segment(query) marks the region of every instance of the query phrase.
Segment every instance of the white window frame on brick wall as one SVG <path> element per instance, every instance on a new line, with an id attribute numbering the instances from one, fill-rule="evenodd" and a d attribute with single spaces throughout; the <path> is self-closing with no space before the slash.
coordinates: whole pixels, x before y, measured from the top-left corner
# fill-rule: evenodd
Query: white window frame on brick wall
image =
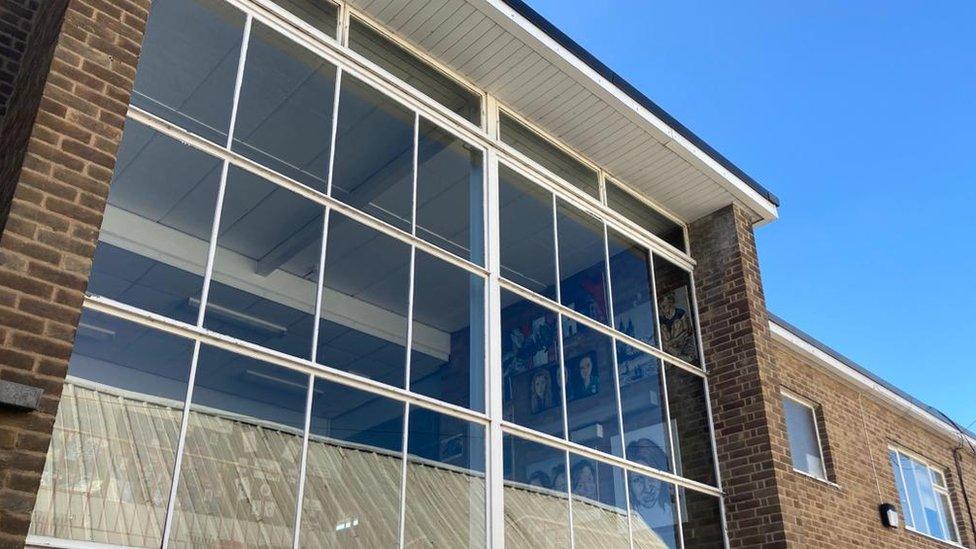
<path id="1" fill-rule="evenodd" d="M 823 442 L 821 436 L 819 420 L 817 412 L 817 404 L 790 391 L 783 389 L 780 394 L 784 400 L 787 399 L 809 410 L 814 434 L 816 440 L 821 466 L 821 475 L 796 467 L 796 462 L 790 448 L 791 460 L 795 472 L 826 482 L 830 482 L 826 462 L 824 455 Z M 784 420 L 786 423 L 787 433 L 788 437 L 792 436 L 789 423 L 786 419 L 786 411 L 784 405 Z"/>
<path id="2" fill-rule="evenodd" d="M 946 482 L 946 476 L 941 467 L 935 465 L 930 461 L 912 452 L 896 446 L 889 446 L 888 451 L 899 457 L 904 457 L 926 468 L 932 491 L 938 496 L 945 496 L 946 505 L 941 510 L 940 514 L 944 513 L 948 516 L 940 516 L 952 530 L 946 534 L 951 534 L 952 538 L 941 538 L 930 533 L 919 529 L 915 517 L 916 510 L 912 509 L 910 499 L 899 503 L 903 516 L 911 517 L 913 525 L 909 525 L 907 521 L 903 521 L 906 530 L 956 547 L 965 547 L 959 542 L 960 536 L 952 503 L 952 498 Z M 901 483 L 902 488 L 899 494 L 907 488 L 907 480 L 900 459 L 897 459 L 897 470 L 893 471 L 896 484 Z M 941 486 L 932 481 L 932 474 L 938 474 L 944 482 Z M 928 518 L 922 513 L 921 518 L 927 526 Z"/>

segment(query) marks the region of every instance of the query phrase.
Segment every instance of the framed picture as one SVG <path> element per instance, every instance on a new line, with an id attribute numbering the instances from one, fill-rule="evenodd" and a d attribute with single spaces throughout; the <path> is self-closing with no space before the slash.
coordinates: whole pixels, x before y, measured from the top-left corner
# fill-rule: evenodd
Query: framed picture
<path id="1" fill-rule="evenodd" d="M 650 345 L 656 344 L 653 308 L 650 301 L 645 301 L 638 303 L 634 303 L 632 307 L 620 312 L 615 311 L 614 325 L 617 329 L 625 334 Z"/>
<path id="2" fill-rule="evenodd" d="M 566 361 L 566 370 L 568 390 L 567 399 L 574 400 L 598 394 L 600 390 L 600 375 L 596 352 L 592 351 Z"/>
<path id="3" fill-rule="evenodd" d="M 693 364 L 699 363 L 698 350 L 688 291 L 687 286 L 682 286 L 659 296 L 659 317 L 663 350 L 674 356 Z"/>
<path id="4" fill-rule="evenodd" d="M 524 318 L 528 315 L 516 315 L 519 319 L 503 327 L 502 355 L 503 375 L 507 377 L 513 376 L 533 368 L 542 366 L 556 362 L 557 347 L 555 343 L 556 331 L 554 314 L 546 314 L 534 318 Z"/>
<path id="5" fill-rule="evenodd" d="M 526 477 L 531 485 L 562 492 L 567 491 L 567 478 L 564 458 L 553 458 L 532 463 L 526 466 Z"/>
<path id="6" fill-rule="evenodd" d="M 656 357 L 637 350 L 629 346 L 622 345 L 618 347 L 617 361 L 618 359 L 619 381 L 620 387 L 622 388 L 650 377 L 658 377 L 659 367 L 659 361 Z"/>
<path id="7" fill-rule="evenodd" d="M 561 397 L 558 364 L 549 367 L 537 368 L 524 377 L 528 383 L 528 393 L 530 397 L 530 407 L 531 413 L 536 414 L 557 406 L 561 404 Z"/>
<path id="8" fill-rule="evenodd" d="M 673 504 L 670 491 L 666 483 L 642 475 L 628 474 L 626 479 L 629 484 L 631 504 L 647 525 L 653 528 L 666 528 L 674 525 Z M 632 461 L 658 469 L 668 469 L 670 463 L 665 442 L 667 436 L 663 422 L 628 432 L 626 437 L 631 441 L 627 446 L 627 458 Z M 611 445 L 616 453 L 620 450 L 621 440 L 619 436 L 612 436 Z M 623 479 L 614 477 L 614 490 L 623 490 Z M 672 429 L 677 427 L 672 421 Z"/>

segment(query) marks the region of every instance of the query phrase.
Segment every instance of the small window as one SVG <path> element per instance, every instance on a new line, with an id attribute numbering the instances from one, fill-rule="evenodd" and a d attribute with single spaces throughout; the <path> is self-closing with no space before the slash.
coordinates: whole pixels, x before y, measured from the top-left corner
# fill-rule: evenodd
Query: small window
<path id="1" fill-rule="evenodd" d="M 611 208 L 679 250 L 686 251 L 683 227 L 651 207 L 612 181 L 606 180 L 606 193 L 607 205 Z"/>
<path id="2" fill-rule="evenodd" d="M 516 149 L 569 183 L 594 197 L 599 198 L 599 177 L 596 171 L 592 169 L 505 113 L 501 111 L 499 122 L 500 140 Z"/>
<path id="3" fill-rule="evenodd" d="M 904 524 L 908 529 L 949 542 L 958 543 L 959 539 L 944 474 L 920 460 L 897 450 L 891 449 L 889 455 L 901 506 Z"/>
<path id="4" fill-rule="evenodd" d="M 274 2 L 306 23 L 330 37 L 336 38 L 338 23 L 338 5 L 325 0 L 274 0 Z"/>
<path id="5" fill-rule="evenodd" d="M 480 95 L 461 84 L 399 45 L 395 43 L 362 21 L 352 17 L 350 22 L 349 35 L 349 47 L 418 90 L 476 125 L 481 126 L 481 99 Z"/>
<path id="6" fill-rule="evenodd" d="M 786 419 L 790 450 L 794 469 L 826 481 L 826 474 L 821 443 L 817 426 L 816 413 L 813 406 L 783 394 L 783 406 Z"/>

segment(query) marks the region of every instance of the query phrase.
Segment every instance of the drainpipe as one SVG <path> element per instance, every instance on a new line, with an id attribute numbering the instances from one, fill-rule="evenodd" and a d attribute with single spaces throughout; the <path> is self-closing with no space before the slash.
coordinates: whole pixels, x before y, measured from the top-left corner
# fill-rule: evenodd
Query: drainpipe
<path id="1" fill-rule="evenodd" d="M 973 536 L 976 537 L 976 519 L 974 517 L 967 490 L 965 485 L 964 474 L 960 457 L 960 451 L 964 448 L 960 446 L 953 449 L 953 455 L 961 490 L 968 515 L 970 524 L 970 530 Z"/>

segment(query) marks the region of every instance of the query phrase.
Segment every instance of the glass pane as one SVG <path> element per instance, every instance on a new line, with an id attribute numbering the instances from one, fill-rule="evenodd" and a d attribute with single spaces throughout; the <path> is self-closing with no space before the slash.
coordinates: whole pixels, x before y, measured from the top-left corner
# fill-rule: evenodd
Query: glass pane
<path id="1" fill-rule="evenodd" d="M 413 323 L 410 372 L 410 390 L 454 404 L 484 411 L 485 376 L 484 371 L 484 279 L 417 250 L 415 261 L 415 273 L 413 307 Z"/>
<path id="2" fill-rule="evenodd" d="M 219 546 L 282 547 L 292 545 L 308 379 L 307 375 L 205 345 L 200 349 L 169 547 Z"/>
<path id="3" fill-rule="evenodd" d="M 568 319 L 563 319 L 563 344 L 567 390 L 567 415 L 570 440 L 601 451 L 623 457 L 620 441 L 620 428 L 615 381 L 612 342 L 611 338 Z"/>
<path id="4" fill-rule="evenodd" d="M 326 0 L 274 0 L 274 3 L 282 7 L 323 33 L 331 37 L 336 38 L 338 22 L 338 6 Z"/>
<path id="5" fill-rule="evenodd" d="M 507 547 L 531 548 L 570 547 L 569 506 L 565 472 L 566 456 L 565 452 L 543 445 L 509 435 L 504 435 L 504 448 L 505 486 L 504 490 L 505 522 L 505 543 Z M 553 482 L 558 476 L 562 479 L 558 484 Z"/>
<path id="6" fill-rule="evenodd" d="M 914 523 L 906 489 L 899 463 L 899 458 L 897 453 L 893 451 L 889 451 L 889 460 L 891 464 L 894 478 L 898 493 L 901 510 L 901 514 L 906 527 L 914 528 Z"/>
<path id="7" fill-rule="evenodd" d="M 627 476 L 629 485 L 634 548 L 666 548 L 674 549 L 678 548 L 678 510 L 675 504 L 675 486 L 654 478 L 628 471 Z"/>
<path id="8" fill-rule="evenodd" d="M 617 348 L 620 394 L 622 406 L 624 438 L 627 459 L 650 467 L 671 472 L 670 449 L 664 402 L 660 359 L 618 341 Z"/>
<path id="9" fill-rule="evenodd" d="M 559 355 L 556 314 L 515 294 L 501 290 L 501 316 L 503 396 L 504 418 L 510 421 L 560 438 L 564 438 L 562 377 L 559 367 Z"/>
<path id="10" fill-rule="evenodd" d="M 485 498 L 485 450 L 484 427 L 416 406 L 411 406 L 409 414 L 408 453 L 404 543 L 404 547 L 484 547 L 486 543 Z"/>
<path id="11" fill-rule="evenodd" d="M 499 130 L 501 140 L 515 148 L 559 177 L 588 194 L 599 199 L 599 178 L 597 173 L 571 155 L 567 153 L 510 116 L 501 111 L 499 122 L 500 126 Z"/>
<path id="12" fill-rule="evenodd" d="M 674 366 L 666 365 L 668 401 L 672 425 L 672 436 L 674 440 L 671 446 L 675 456 L 677 469 L 674 473 L 696 481 L 712 485 L 716 485 L 714 462 L 711 441 L 707 403 L 703 380 L 699 377 Z"/>
<path id="13" fill-rule="evenodd" d="M 140 547 L 159 547 L 169 494 L 193 347 L 193 342 L 85 309 L 80 320 L 57 415 L 31 521 L 30 534 L 59 538 Z"/>
<path id="14" fill-rule="evenodd" d="M 572 508 L 574 541 L 576 547 L 630 547 L 630 540 L 625 488 L 624 471 L 617 467 L 593 460 L 571 455 L 570 483 L 573 502 Z"/>
<path id="15" fill-rule="evenodd" d="M 190 300 L 200 300 L 221 171 L 220 161 L 132 120 L 128 120 L 119 152 L 88 285 L 88 293 L 112 298 L 127 304 L 195 325 L 198 309 L 190 304 Z"/>
<path id="16" fill-rule="evenodd" d="M 916 477 L 915 462 L 903 454 L 898 454 L 898 456 L 902 470 L 908 502 L 914 518 L 914 528 L 921 532 L 928 533 L 929 529 L 927 522 L 927 517 L 922 502 L 922 497 Z"/>
<path id="17" fill-rule="evenodd" d="M 921 507 L 912 506 L 918 515 L 919 511 L 924 514 L 927 527 L 926 533 L 941 539 L 946 539 L 946 533 L 943 526 L 943 518 L 940 513 L 936 496 L 932 485 L 928 467 L 923 464 L 909 458 L 908 462 L 913 465 L 913 475 L 916 486 Z M 917 520 L 918 526 L 922 522 Z"/>
<path id="18" fill-rule="evenodd" d="M 234 132 L 233 150 L 286 176 L 301 182 L 321 192 L 326 192 L 335 90 L 335 67 L 310 51 L 260 23 L 254 23 L 251 31 Z"/>
<path id="19" fill-rule="evenodd" d="M 608 247 L 614 323 L 616 329 L 634 338 L 650 345 L 657 345 L 656 323 L 649 252 L 615 231 L 608 229 Z"/>
<path id="20" fill-rule="evenodd" d="M 318 378 L 314 381 L 301 526 L 300 542 L 302 547 L 394 547 L 398 541 L 404 419 L 404 404 Z"/>
<path id="21" fill-rule="evenodd" d="M 823 464 L 821 459 L 814 413 L 812 409 L 787 397 L 783 397 L 783 403 L 790 446 L 790 452 L 794 468 L 820 478 L 826 478 Z"/>
<path id="22" fill-rule="evenodd" d="M 476 125 L 481 124 L 481 96 L 462 85 L 399 45 L 394 43 L 368 25 L 354 17 L 350 19 L 349 38 L 349 47 L 354 51 L 361 54 L 387 71 Z"/>
<path id="23" fill-rule="evenodd" d="M 938 509 L 942 519 L 941 523 L 948 540 L 958 543 L 959 542 L 958 533 L 955 525 L 952 520 L 951 503 L 946 493 L 937 493 L 938 503 Z"/>
<path id="24" fill-rule="evenodd" d="M 319 323 L 317 362 L 399 387 L 405 386 L 406 347 L 410 266 L 410 249 L 408 245 L 335 212 L 330 211 L 323 282 L 322 315 Z"/>
<path id="25" fill-rule="evenodd" d="M 718 498 L 680 487 L 678 487 L 682 520 L 682 530 L 685 549 L 712 549 L 718 547 L 724 547 L 724 537 L 722 529 L 722 511 L 720 502 Z"/>
<path id="26" fill-rule="evenodd" d="M 169 0 L 154 3 L 148 20 L 131 99 L 132 104 L 164 118 L 194 133 L 223 145 L 227 140 L 245 16 L 222 0 Z"/>
<path id="27" fill-rule="evenodd" d="M 408 232 L 412 230 L 413 190 L 414 114 L 381 93 L 344 72 L 341 84 L 331 196 Z"/>
<path id="28" fill-rule="evenodd" d="M 422 238 L 463 258 L 483 265 L 484 244 L 483 233 L 483 152 L 431 123 L 421 117 L 419 129 L 417 199 L 417 235 Z"/>
<path id="29" fill-rule="evenodd" d="M 686 250 L 684 232 L 681 226 L 632 195 L 610 180 L 606 180 L 606 193 L 608 206 L 663 240 L 682 251 Z"/>
<path id="30" fill-rule="evenodd" d="M 556 300 L 554 225 L 552 194 L 500 163 L 499 172 L 500 262 L 503 276 L 512 281 L 551 299 Z"/>
<path id="31" fill-rule="evenodd" d="M 560 299 L 563 304 L 599 322 L 609 324 L 606 278 L 606 254 L 603 224 L 595 218 L 567 204 L 561 200 L 557 200 L 557 215 L 560 287 Z"/>
<path id="32" fill-rule="evenodd" d="M 694 314 L 690 274 L 656 255 L 653 261 L 662 345 L 664 351 L 691 364 L 700 365 L 700 360 Z"/>
<path id="33" fill-rule="evenodd" d="M 230 169 L 222 208 L 213 275 L 204 322 L 206 328 L 302 358 L 310 358 L 317 282 L 320 257 L 324 207 L 236 167 Z"/>

